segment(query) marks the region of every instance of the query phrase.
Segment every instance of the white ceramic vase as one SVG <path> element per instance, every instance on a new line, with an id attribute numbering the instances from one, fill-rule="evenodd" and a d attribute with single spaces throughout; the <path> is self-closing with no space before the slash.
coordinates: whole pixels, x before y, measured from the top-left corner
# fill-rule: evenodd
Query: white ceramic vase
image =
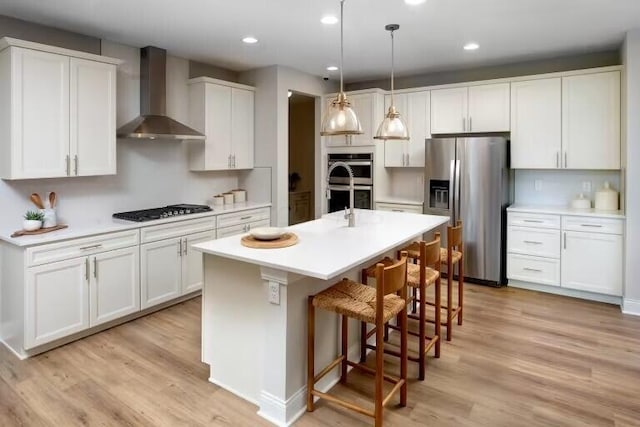
<path id="1" fill-rule="evenodd" d="M 23 220 L 23 229 L 27 231 L 34 231 L 40 229 L 42 226 L 42 221 L 36 220 L 25 220 L 27 219 Z"/>

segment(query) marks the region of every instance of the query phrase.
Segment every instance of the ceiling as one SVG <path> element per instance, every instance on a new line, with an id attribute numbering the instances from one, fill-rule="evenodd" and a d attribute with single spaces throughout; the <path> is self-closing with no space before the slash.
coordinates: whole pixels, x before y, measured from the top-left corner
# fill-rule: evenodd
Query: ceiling
<path id="1" fill-rule="evenodd" d="M 397 75 L 404 75 L 522 61 L 540 58 L 613 49 L 619 47 L 627 30 L 640 26 L 640 0 L 428 0 L 419 6 L 409 6 L 402 0 L 345 0 L 345 80 L 352 82 L 387 76 L 390 65 L 390 40 L 384 24 L 397 23 L 402 27 L 395 35 Z M 326 14 L 339 15 L 339 0 L 172 0 L 0 0 L 1 14 L 139 47 L 153 45 L 167 49 L 170 54 L 209 63 L 239 71 L 276 64 L 285 65 L 316 75 L 338 77 L 338 72 L 326 72 L 326 66 L 339 63 L 339 25 L 322 25 L 319 19 Z M 470 41 L 480 43 L 480 50 L 464 51 L 461 46 Z M 256 45 L 245 45 L 240 39 L 251 34 L 260 40 Z"/>

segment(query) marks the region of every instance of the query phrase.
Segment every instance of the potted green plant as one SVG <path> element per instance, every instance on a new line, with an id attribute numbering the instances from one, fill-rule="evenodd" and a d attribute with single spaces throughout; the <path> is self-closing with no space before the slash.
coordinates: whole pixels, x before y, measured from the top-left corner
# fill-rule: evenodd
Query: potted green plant
<path id="1" fill-rule="evenodd" d="M 42 225 L 44 218 L 44 213 L 37 211 L 27 211 L 24 217 L 23 225 L 23 229 L 27 231 L 32 231 L 40 229 Z"/>

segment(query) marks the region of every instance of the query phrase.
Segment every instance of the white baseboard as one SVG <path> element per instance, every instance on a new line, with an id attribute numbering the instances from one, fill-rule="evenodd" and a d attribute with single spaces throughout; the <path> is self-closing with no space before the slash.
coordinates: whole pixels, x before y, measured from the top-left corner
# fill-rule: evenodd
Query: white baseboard
<path id="1" fill-rule="evenodd" d="M 224 389 L 237 396 L 259 407 L 259 402 L 254 398 L 244 393 L 242 393 L 235 389 L 217 380 L 212 377 L 209 377 L 208 381 L 213 384 L 214 384 L 223 389 Z"/>
<path id="2" fill-rule="evenodd" d="M 622 297 L 614 296 L 564 288 L 557 286 L 552 286 L 514 280 L 510 278 L 508 285 L 511 287 L 549 293 L 594 301 L 617 305 L 622 305 Z"/>
<path id="3" fill-rule="evenodd" d="M 636 300 L 627 298 L 623 298 L 622 308 L 622 312 L 625 314 L 640 316 L 640 300 Z"/>

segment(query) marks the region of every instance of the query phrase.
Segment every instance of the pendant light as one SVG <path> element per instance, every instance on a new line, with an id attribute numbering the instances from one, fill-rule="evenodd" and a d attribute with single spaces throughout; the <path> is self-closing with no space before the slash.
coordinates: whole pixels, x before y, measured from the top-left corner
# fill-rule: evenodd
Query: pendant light
<path id="1" fill-rule="evenodd" d="M 340 1 L 341 8 L 340 25 L 341 25 L 340 36 L 341 40 L 340 65 L 340 91 L 326 111 L 323 119 L 320 133 L 322 136 L 345 135 L 358 135 L 363 133 L 360 123 L 345 94 L 343 88 L 343 53 L 344 49 L 343 36 L 344 29 L 343 20 L 343 16 L 344 0 Z"/>
<path id="2" fill-rule="evenodd" d="M 385 26 L 385 30 L 389 31 L 391 35 L 391 84 L 390 105 L 387 113 L 384 119 L 378 128 L 377 132 L 374 139 L 386 141 L 387 140 L 410 140 L 407 126 L 396 109 L 394 103 L 394 31 L 399 30 L 399 25 L 395 24 L 390 24 Z"/>

